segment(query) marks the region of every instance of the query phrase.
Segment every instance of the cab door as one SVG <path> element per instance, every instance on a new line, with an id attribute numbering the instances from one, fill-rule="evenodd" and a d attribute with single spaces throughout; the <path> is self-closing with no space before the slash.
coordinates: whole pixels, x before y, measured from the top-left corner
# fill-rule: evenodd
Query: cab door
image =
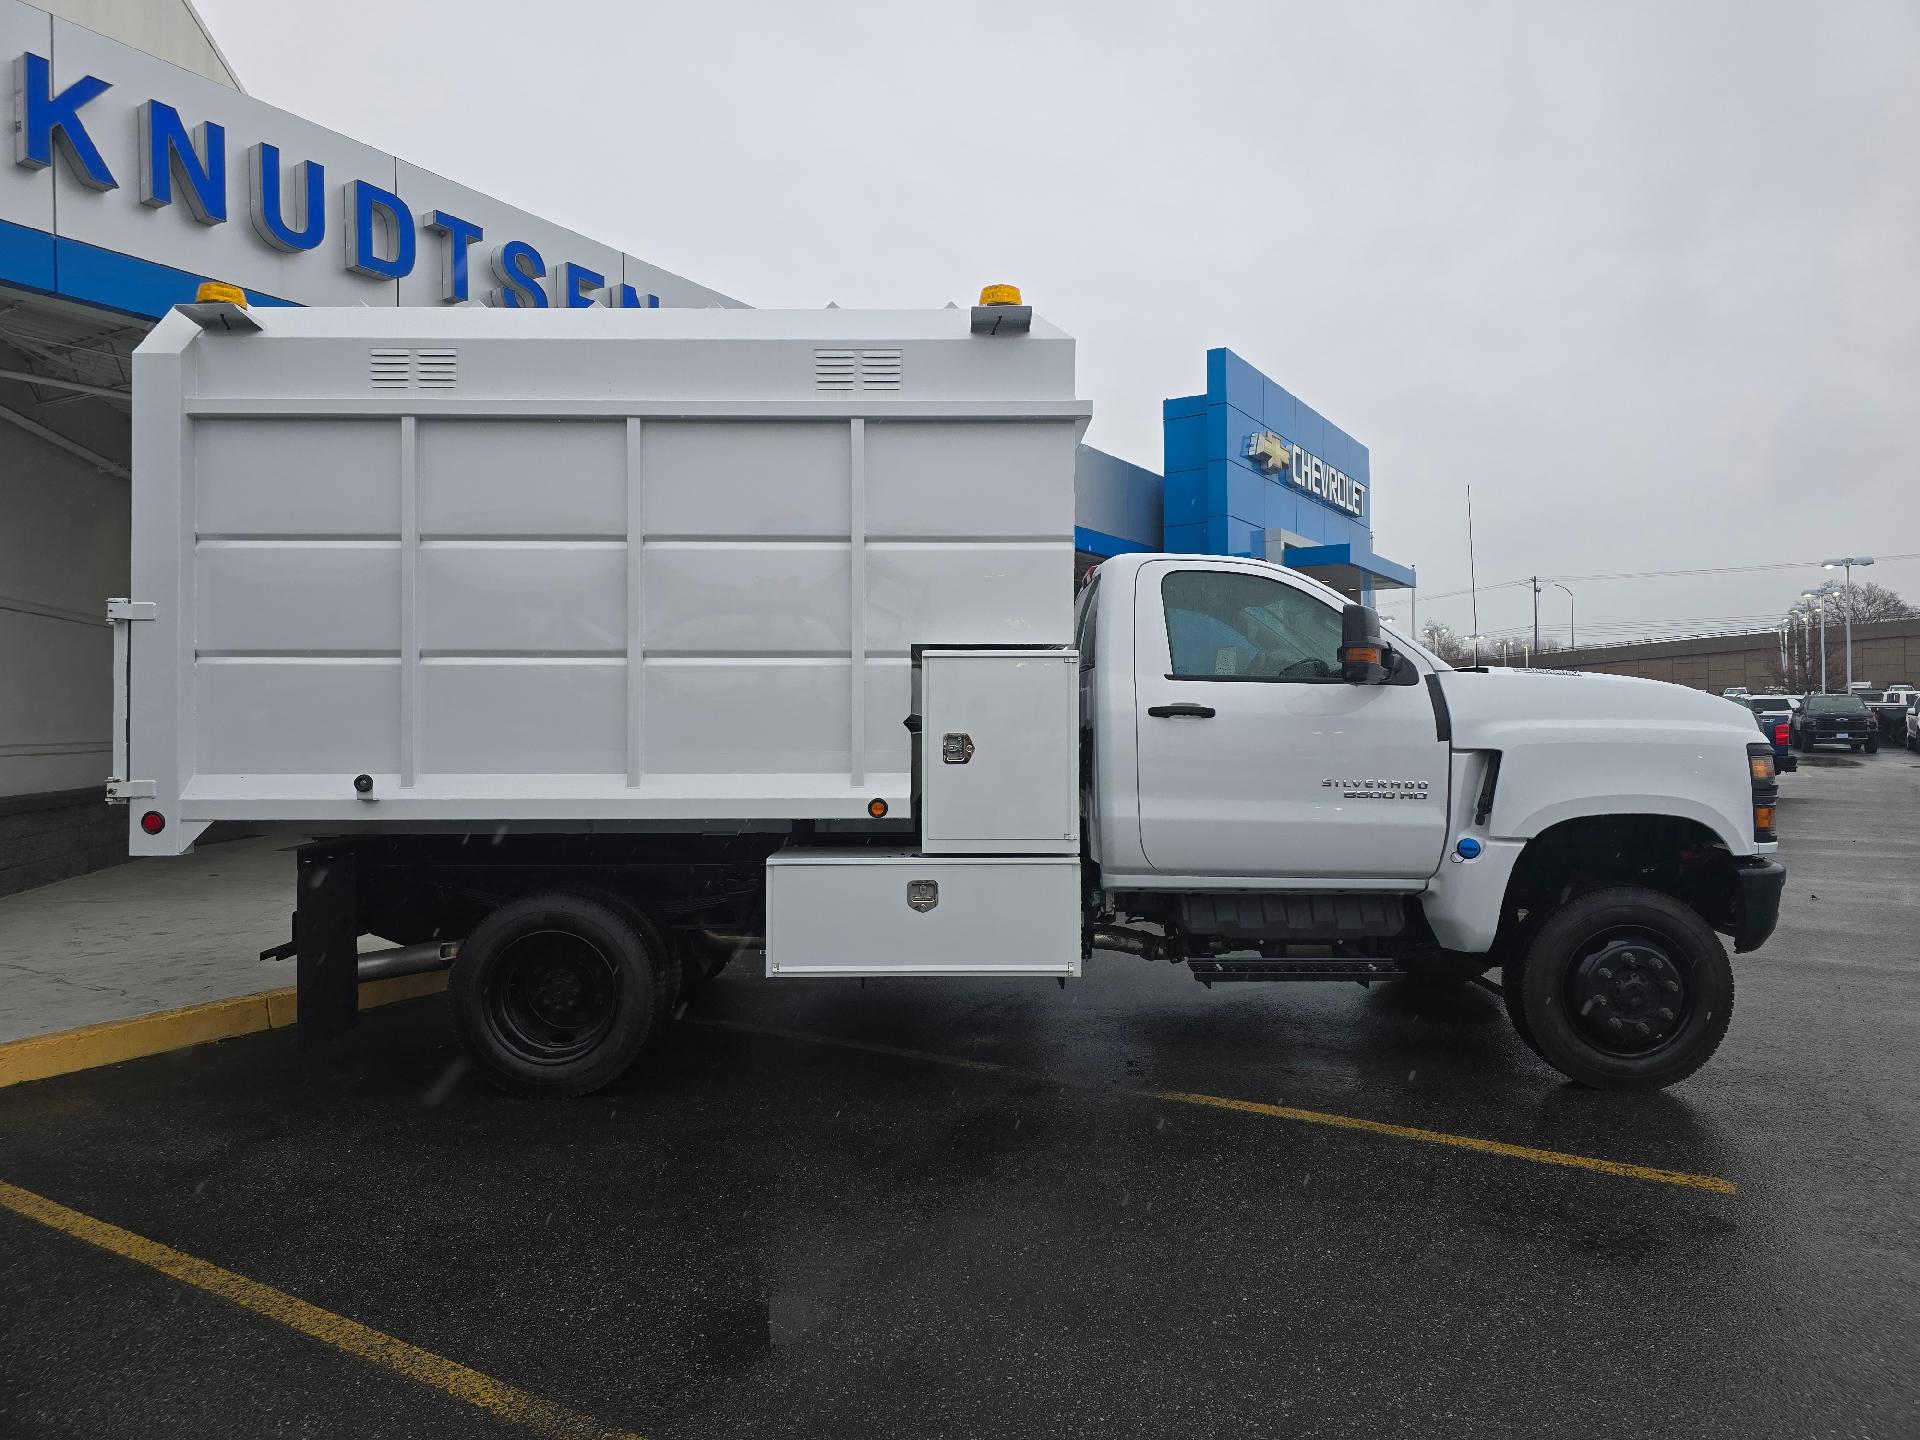
<path id="1" fill-rule="evenodd" d="M 1249 561 L 1177 559 L 1141 565 L 1135 583 L 1135 682 L 1140 836 L 1148 864 L 1157 872 L 1217 878 L 1286 879 L 1317 887 L 1412 885 L 1431 875 L 1440 863 L 1447 834 L 1449 746 L 1438 738 L 1435 709 L 1421 675 L 1404 665 L 1396 683 L 1353 686 L 1340 677 L 1341 608 L 1278 568 Z"/>

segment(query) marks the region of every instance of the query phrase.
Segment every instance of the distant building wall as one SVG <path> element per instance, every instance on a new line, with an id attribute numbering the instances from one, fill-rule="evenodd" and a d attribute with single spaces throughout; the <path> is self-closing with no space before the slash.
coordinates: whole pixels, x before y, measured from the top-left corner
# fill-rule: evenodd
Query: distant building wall
<path id="1" fill-rule="evenodd" d="M 1780 684 L 1780 641 L 1777 632 L 1556 651 L 1541 657 L 1541 663 L 1555 667 L 1639 676 L 1667 681 L 1717 693 L 1736 685 L 1758 690 Z M 1920 618 L 1863 624 L 1854 627 L 1854 677 L 1878 687 L 1905 682 L 1920 684 Z M 1836 624 L 1827 631 L 1827 650 L 1831 689 L 1844 688 L 1846 674 L 1844 629 Z M 1814 632 L 1812 651 L 1816 674 L 1819 662 L 1819 636 Z"/>
<path id="2" fill-rule="evenodd" d="M 1089 446 L 1078 446 L 1075 459 L 1076 547 L 1079 552 L 1103 558 L 1122 553 L 1162 549 L 1162 477 L 1155 472 Z"/>

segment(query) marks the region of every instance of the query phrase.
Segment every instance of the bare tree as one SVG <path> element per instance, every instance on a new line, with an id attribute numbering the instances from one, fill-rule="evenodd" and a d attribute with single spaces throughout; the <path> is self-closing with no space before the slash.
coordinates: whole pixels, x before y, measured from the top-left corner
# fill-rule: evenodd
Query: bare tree
<path id="1" fill-rule="evenodd" d="M 1913 618 L 1917 613 L 1914 607 L 1889 588 L 1872 582 L 1862 581 L 1848 586 L 1844 584 L 1835 586 L 1832 614 L 1838 616 L 1850 613 L 1854 624 L 1885 620 Z"/>
<path id="2" fill-rule="evenodd" d="M 1449 664 L 1456 665 L 1470 664 L 1472 660 L 1472 648 L 1468 642 L 1442 623 L 1431 620 L 1421 627 L 1420 637 L 1423 644 L 1431 651 Z"/>

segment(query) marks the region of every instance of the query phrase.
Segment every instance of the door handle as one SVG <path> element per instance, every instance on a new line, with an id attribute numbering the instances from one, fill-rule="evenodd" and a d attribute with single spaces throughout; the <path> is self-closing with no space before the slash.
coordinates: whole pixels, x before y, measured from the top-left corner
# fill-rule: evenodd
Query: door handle
<path id="1" fill-rule="evenodd" d="M 1161 718 L 1187 717 L 1198 718 L 1213 718 L 1217 711 L 1212 707 L 1189 703 L 1179 703 L 1149 707 L 1147 713 L 1150 717 Z"/>

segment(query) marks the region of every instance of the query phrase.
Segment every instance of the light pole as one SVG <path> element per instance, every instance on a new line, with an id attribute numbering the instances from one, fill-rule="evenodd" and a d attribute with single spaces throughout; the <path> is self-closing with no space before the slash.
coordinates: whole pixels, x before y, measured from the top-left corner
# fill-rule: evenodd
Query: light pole
<path id="1" fill-rule="evenodd" d="M 1569 648 L 1575 648 L 1574 605 L 1574 599 L 1573 592 L 1566 586 L 1558 582 L 1549 582 L 1556 588 L 1562 589 L 1569 597 Z"/>
<path id="2" fill-rule="evenodd" d="M 1863 567 L 1872 565 L 1875 561 L 1872 556 L 1849 557 L 1823 562 L 1823 569 L 1843 568 L 1845 572 L 1845 610 L 1844 608 L 1847 693 L 1852 693 L 1853 681 L 1853 648 L 1851 630 L 1851 612 L 1854 607 L 1854 594 L 1851 583 L 1851 568 L 1857 565 Z"/>
<path id="3" fill-rule="evenodd" d="M 1829 670 L 1827 654 L 1827 601 L 1832 594 L 1830 585 L 1803 593 L 1803 599 L 1809 602 L 1820 618 L 1820 653 L 1821 657 L 1820 694 L 1829 693 Z"/>

